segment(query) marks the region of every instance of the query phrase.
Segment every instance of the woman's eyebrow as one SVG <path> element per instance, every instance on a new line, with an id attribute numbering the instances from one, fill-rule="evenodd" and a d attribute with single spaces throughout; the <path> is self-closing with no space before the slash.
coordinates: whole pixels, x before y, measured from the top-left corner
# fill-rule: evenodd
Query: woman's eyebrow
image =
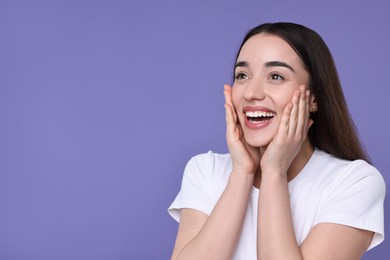
<path id="1" fill-rule="evenodd" d="M 267 68 L 272 67 L 284 67 L 289 69 L 293 72 L 295 72 L 295 71 L 291 66 L 284 62 L 278 61 L 270 61 L 268 62 L 267 62 L 263 65 Z M 235 70 L 238 67 L 249 67 L 249 62 L 245 61 L 237 61 L 235 65 Z"/>
<path id="2" fill-rule="evenodd" d="M 267 62 L 263 65 L 267 68 L 272 67 L 285 67 L 289 69 L 293 72 L 295 72 L 295 71 L 291 66 L 284 62 L 278 61 L 270 61 L 268 62 Z"/>
<path id="3" fill-rule="evenodd" d="M 238 67 L 249 67 L 249 63 L 245 61 L 237 61 L 234 68 L 235 69 Z"/>

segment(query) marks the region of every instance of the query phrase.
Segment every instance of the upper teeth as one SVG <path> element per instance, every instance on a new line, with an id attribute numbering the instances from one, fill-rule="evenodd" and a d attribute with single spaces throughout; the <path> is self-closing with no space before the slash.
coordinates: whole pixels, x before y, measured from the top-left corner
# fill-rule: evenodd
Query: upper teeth
<path id="1" fill-rule="evenodd" d="M 247 111 L 246 114 L 247 117 L 271 117 L 275 116 L 275 113 L 270 112 L 256 111 Z"/>

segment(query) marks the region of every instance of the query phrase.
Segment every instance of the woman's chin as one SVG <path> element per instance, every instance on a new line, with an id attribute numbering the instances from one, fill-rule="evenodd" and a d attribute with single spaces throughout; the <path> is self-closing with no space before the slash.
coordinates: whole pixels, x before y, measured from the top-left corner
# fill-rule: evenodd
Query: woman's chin
<path id="1" fill-rule="evenodd" d="M 269 139 L 264 138 L 254 137 L 249 137 L 244 136 L 245 139 L 247 143 L 248 144 L 253 147 L 267 147 L 268 145 L 272 140 L 272 138 L 267 138 Z"/>
<path id="2" fill-rule="evenodd" d="M 243 131 L 244 137 L 246 141 L 250 146 L 255 147 L 267 147 L 269 144 L 273 139 L 277 133 L 277 128 L 273 127 L 273 125 L 269 125 L 269 126 L 263 129 L 255 130 L 244 128 Z"/>

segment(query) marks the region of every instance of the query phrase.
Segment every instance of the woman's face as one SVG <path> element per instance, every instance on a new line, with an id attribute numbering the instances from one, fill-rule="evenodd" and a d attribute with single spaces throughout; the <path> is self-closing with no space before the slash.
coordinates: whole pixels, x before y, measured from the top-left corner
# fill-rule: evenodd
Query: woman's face
<path id="1" fill-rule="evenodd" d="M 250 38 L 243 46 L 237 59 L 235 71 L 235 79 L 232 90 L 232 100 L 238 116 L 239 121 L 242 127 L 245 139 L 249 145 L 257 147 L 263 147 L 269 144 L 277 132 L 283 111 L 288 103 L 290 103 L 294 92 L 299 86 L 304 85 L 308 88 L 309 76 L 300 58 L 287 42 L 277 36 L 269 34 L 261 33 Z"/>

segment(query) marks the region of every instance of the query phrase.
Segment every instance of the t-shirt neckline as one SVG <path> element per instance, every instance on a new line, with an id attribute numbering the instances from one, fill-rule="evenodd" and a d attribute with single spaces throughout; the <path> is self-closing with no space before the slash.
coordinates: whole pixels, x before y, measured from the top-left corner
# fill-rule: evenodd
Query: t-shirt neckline
<path id="1" fill-rule="evenodd" d="M 291 188 L 296 185 L 297 182 L 311 172 L 312 172 L 311 170 L 313 167 L 315 160 L 315 159 L 320 151 L 316 148 L 315 148 L 313 153 L 308 161 L 301 171 L 299 172 L 297 176 L 296 176 L 290 181 L 288 183 L 289 188 Z M 252 186 L 252 194 L 257 195 L 259 194 L 259 189 L 254 186 Z"/>

